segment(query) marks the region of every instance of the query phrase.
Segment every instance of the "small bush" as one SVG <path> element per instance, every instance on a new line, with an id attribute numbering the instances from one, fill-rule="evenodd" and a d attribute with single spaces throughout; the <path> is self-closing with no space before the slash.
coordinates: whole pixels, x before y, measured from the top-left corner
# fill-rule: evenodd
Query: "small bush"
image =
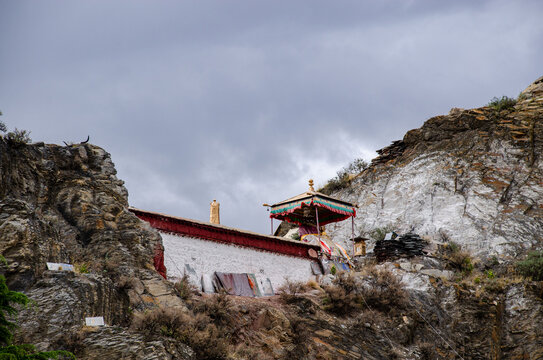
<path id="1" fill-rule="evenodd" d="M 280 298 L 284 303 L 289 304 L 296 303 L 299 299 L 301 294 L 309 290 L 309 286 L 306 283 L 298 281 L 291 281 L 290 279 L 286 279 L 286 283 L 279 288 L 278 287 L 278 291 Z"/>
<path id="2" fill-rule="evenodd" d="M 209 317 L 216 325 L 230 325 L 234 320 L 232 316 L 233 310 L 233 306 L 232 302 L 226 293 L 220 293 L 210 297 L 206 299 L 195 307 L 195 311 L 202 313 Z"/>
<path id="3" fill-rule="evenodd" d="M 384 269 L 378 270 L 375 268 L 369 268 L 368 275 L 365 279 L 368 284 L 363 289 L 361 293 L 367 305 L 374 309 L 381 311 L 388 311 L 394 308 L 406 308 L 408 303 L 408 295 L 403 285 L 398 277 L 391 272 Z"/>
<path id="4" fill-rule="evenodd" d="M 347 166 L 338 171 L 335 177 L 329 180 L 325 186 L 318 190 L 325 194 L 330 194 L 334 192 L 345 188 L 349 186 L 351 182 L 353 176 L 357 175 L 367 168 L 370 165 L 364 160 L 360 158 L 356 159 Z"/>
<path id="5" fill-rule="evenodd" d="M 4 134 L 7 130 L 7 126 L 6 128 L 5 122 L 4 124 L 1 120 L 0 122 L 0 132 L 4 132 Z M 1 112 L 0 114 L 1 116 Z"/>
<path id="6" fill-rule="evenodd" d="M 117 280 L 116 284 L 119 289 L 124 289 L 126 290 L 133 289 L 137 288 L 139 280 L 136 277 L 132 276 L 127 276 L 123 275 Z"/>
<path id="7" fill-rule="evenodd" d="M 171 337 L 191 347 L 196 354 L 198 359 L 207 360 L 215 360 L 226 359 L 228 350 L 224 334 L 212 323 L 210 318 L 203 314 L 199 314 L 193 315 L 174 308 L 167 308 L 154 310 L 135 318 L 132 325 L 132 329 L 146 334 L 149 338 L 160 336 Z"/>
<path id="8" fill-rule="evenodd" d="M 324 287 L 325 293 L 323 300 L 323 304 L 325 309 L 337 315 L 348 315 L 364 307 L 369 307 L 372 309 L 380 311 L 388 311 L 394 308 L 406 308 L 408 301 L 408 296 L 400 280 L 394 274 L 387 270 L 379 270 L 371 267 L 361 281 L 357 281 L 354 275 L 347 273 L 342 273 L 333 281 L 333 285 Z"/>
<path id="9" fill-rule="evenodd" d="M 444 259 L 448 262 L 449 266 L 453 269 L 461 272 L 463 276 L 467 276 L 471 274 L 474 268 L 474 265 L 471 257 L 469 253 L 461 250 L 461 246 L 451 241 L 445 249 Z"/>
<path id="10" fill-rule="evenodd" d="M 393 227 L 389 225 L 388 225 L 384 227 L 375 228 L 375 229 L 371 231 L 370 236 L 373 239 L 377 241 L 381 241 L 385 239 L 386 234 L 391 232 L 393 231 Z"/>
<path id="11" fill-rule="evenodd" d="M 502 96 L 501 98 L 495 97 L 486 105 L 498 112 L 508 109 L 513 108 L 517 101 L 516 99 L 510 98 L 506 96 Z"/>
<path id="12" fill-rule="evenodd" d="M 334 285 L 329 286 L 325 286 L 324 288 L 326 295 L 322 300 L 325 310 L 335 314 L 341 316 L 349 315 L 355 311 L 361 308 L 361 301 L 360 297 L 356 293 L 348 292 L 340 286 Z"/>
<path id="13" fill-rule="evenodd" d="M 77 266 L 76 269 L 78 273 L 85 274 L 89 273 L 89 269 L 87 264 L 86 263 L 82 263 Z"/>
<path id="14" fill-rule="evenodd" d="M 7 132 L 6 139 L 11 145 L 15 146 L 19 146 L 30 143 L 31 142 L 30 133 L 29 131 L 25 130 L 20 130 L 16 128 L 15 129 L 15 130 L 11 132 Z"/>
<path id="15" fill-rule="evenodd" d="M 496 294 L 504 292 L 508 284 L 506 279 L 501 278 L 497 278 L 499 279 L 487 279 L 484 284 L 484 290 L 488 293 L 496 293 Z"/>
<path id="16" fill-rule="evenodd" d="M 184 274 L 182 278 L 177 282 L 173 285 L 177 293 L 183 300 L 187 300 L 191 299 L 193 295 L 197 293 L 197 289 L 196 286 L 191 283 L 189 279 L 188 275 Z"/>
<path id="17" fill-rule="evenodd" d="M 525 260 L 521 261 L 516 264 L 516 269 L 522 276 L 531 278 L 536 281 L 543 281 L 543 251 L 533 251 L 535 252 L 530 252 Z"/>

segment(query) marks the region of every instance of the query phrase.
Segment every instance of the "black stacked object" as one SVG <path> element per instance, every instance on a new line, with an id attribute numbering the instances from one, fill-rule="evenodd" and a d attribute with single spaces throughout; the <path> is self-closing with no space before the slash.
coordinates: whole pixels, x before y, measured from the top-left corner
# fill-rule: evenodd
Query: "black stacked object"
<path id="1" fill-rule="evenodd" d="M 423 249 L 426 245 L 426 241 L 422 239 L 418 234 L 408 233 L 391 240 L 380 240 L 376 242 L 374 249 L 374 254 L 378 262 L 398 257 L 409 257 L 425 255 Z"/>

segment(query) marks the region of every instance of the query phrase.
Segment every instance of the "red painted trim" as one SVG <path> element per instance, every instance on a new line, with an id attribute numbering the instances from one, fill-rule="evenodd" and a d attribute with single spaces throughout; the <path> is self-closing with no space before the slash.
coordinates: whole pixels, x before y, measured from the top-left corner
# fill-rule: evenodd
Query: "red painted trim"
<path id="1" fill-rule="evenodd" d="M 313 260 L 308 253 L 311 248 L 320 253 L 320 246 L 293 241 L 283 240 L 277 237 L 263 235 L 225 227 L 193 221 L 186 219 L 169 216 L 130 208 L 130 211 L 134 213 L 137 217 L 147 222 L 155 229 L 182 235 L 229 244 L 253 248 L 270 252 L 305 258 Z"/>

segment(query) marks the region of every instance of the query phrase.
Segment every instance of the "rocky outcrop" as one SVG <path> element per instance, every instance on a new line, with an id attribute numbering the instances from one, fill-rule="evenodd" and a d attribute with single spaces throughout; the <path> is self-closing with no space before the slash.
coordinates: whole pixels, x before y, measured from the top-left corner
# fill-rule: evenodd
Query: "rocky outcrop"
<path id="1" fill-rule="evenodd" d="M 22 341 L 37 344 L 40 349 L 49 349 L 62 343 L 66 335 L 80 331 L 85 323 L 85 317 L 103 316 L 107 325 L 127 326 L 134 312 L 165 305 L 184 308 L 183 302 L 173 292 L 172 285 L 164 280 L 154 269 L 153 260 L 156 247 L 161 248 L 161 239 L 158 233 L 128 211 L 128 195 L 122 181 L 116 178 L 116 171 L 108 153 L 99 147 L 88 144 L 67 146 L 47 145 L 40 143 L 29 145 L 9 143 L 0 138 L 0 252 L 8 261 L 3 271 L 11 288 L 25 292 L 36 305 L 22 311 L 19 318 L 18 338 Z M 97 358 L 102 350 L 104 356 L 109 355 L 109 336 L 96 331 L 83 345 L 93 346 L 92 355 L 79 358 Z M 74 264 L 75 272 L 47 270 L 46 262 Z M 129 358 L 148 359 L 143 353 Z M 174 354 L 164 358 L 181 358 Z M 130 353 L 128 344 L 124 351 Z"/>
<path id="2" fill-rule="evenodd" d="M 192 296 L 190 286 L 177 288 L 183 301 L 157 271 L 162 246 L 160 235 L 128 211 L 127 193 L 106 151 L 90 144 L 69 145 L 19 144 L 0 139 L 0 252 L 8 261 L 0 267 L 12 289 L 23 291 L 35 302 L 33 306 L 21 310 L 16 338 L 20 342 L 35 343 L 39 349 L 67 349 L 75 352 L 79 359 L 185 359 L 208 358 L 265 359 L 386 359 L 535 359 L 543 357 L 543 339 L 539 325 L 543 320 L 543 285 L 514 275 L 512 263 L 528 249 L 541 248 L 543 204 L 543 159 L 543 77 L 524 91 L 513 108 L 486 107 L 468 110 L 454 109 L 447 115 L 435 117 L 381 151 L 370 167 L 353 179 L 351 186 L 333 195 L 359 204 L 355 232 L 368 235 L 390 231 L 419 234 L 424 241 L 410 234 L 410 242 L 394 248 L 382 263 L 371 265 L 371 258 L 360 262 L 359 272 L 338 282 L 329 274 L 319 284 L 290 284 L 283 296 L 253 299 L 212 295 Z M 328 225 L 327 232 L 336 238 L 350 238 L 350 225 Z M 73 263 L 75 271 L 49 271 L 46 262 Z M 107 327 L 84 326 L 86 317 L 103 316 Z M 471 253 L 452 252 L 452 240 Z M 288 227 L 283 226 L 277 231 L 288 232 Z"/>
<path id="3" fill-rule="evenodd" d="M 333 195 L 360 205 L 355 222 L 356 232 L 366 236 L 380 228 L 390 228 L 402 233 L 411 231 L 437 242 L 455 241 L 474 254 L 484 257 L 496 256 L 505 260 L 542 245 L 543 221 L 543 159 L 540 155 L 543 151 L 543 78 L 540 78 L 523 92 L 513 107 L 501 109 L 489 106 L 476 109 L 452 109 L 450 114 L 431 118 L 420 128 L 409 131 L 403 139 L 382 150 L 371 166 L 355 178 L 349 187 Z M 346 239 L 350 237 L 350 224 L 330 225 L 328 231 Z"/>

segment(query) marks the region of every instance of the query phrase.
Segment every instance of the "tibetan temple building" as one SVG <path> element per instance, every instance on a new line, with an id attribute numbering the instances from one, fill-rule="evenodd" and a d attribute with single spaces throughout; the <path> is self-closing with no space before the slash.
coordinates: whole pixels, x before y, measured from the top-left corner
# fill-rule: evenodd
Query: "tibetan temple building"
<path id="1" fill-rule="evenodd" d="M 310 188 L 307 192 L 270 206 L 270 218 L 289 222 L 299 226 L 300 240 L 261 234 L 229 227 L 219 224 L 219 205 L 215 200 L 211 203 L 210 222 L 199 221 L 133 208 L 129 208 L 134 214 L 159 232 L 162 238 L 164 247 L 164 276 L 171 280 L 176 280 L 187 275 L 191 282 L 202 287 L 203 291 L 212 292 L 221 287 L 231 294 L 250 296 L 273 295 L 275 290 L 285 283 L 286 279 L 306 282 L 330 271 L 330 266 L 344 270 L 348 270 L 349 257 L 343 248 L 331 241 L 324 231 L 324 225 L 354 217 L 357 214 L 353 205 L 314 191 L 310 180 Z"/>

